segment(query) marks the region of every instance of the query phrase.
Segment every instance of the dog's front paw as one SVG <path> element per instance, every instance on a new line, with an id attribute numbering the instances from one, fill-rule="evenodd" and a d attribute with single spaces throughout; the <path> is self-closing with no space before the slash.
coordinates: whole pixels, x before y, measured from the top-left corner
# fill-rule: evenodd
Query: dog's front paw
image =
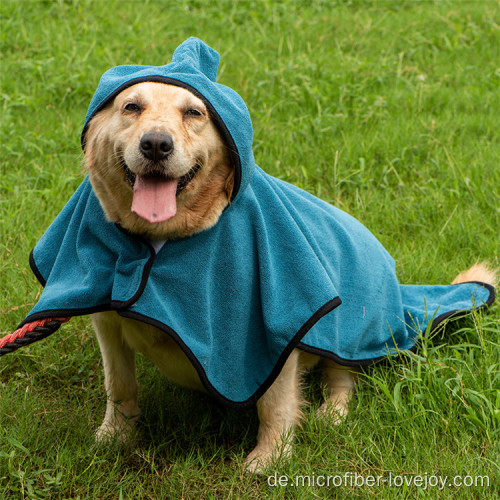
<path id="1" fill-rule="evenodd" d="M 126 443 L 130 443 L 134 428 L 136 418 L 128 420 L 123 420 L 112 422 L 105 420 L 97 430 L 95 434 L 96 441 L 100 443 L 110 443 L 112 442 L 121 445 Z"/>
<path id="2" fill-rule="evenodd" d="M 268 469 L 279 459 L 286 459 L 290 457 L 291 453 L 291 444 L 288 443 L 284 445 L 270 448 L 257 445 L 246 458 L 243 464 L 246 473 L 262 475 Z"/>
<path id="3" fill-rule="evenodd" d="M 316 417 L 321 420 L 327 421 L 335 425 L 339 425 L 346 419 L 348 412 L 348 407 L 347 403 L 337 401 L 334 403 L 330 401 L 325 401 L 321 405 L 316 412 Z"/>
<path id="4" fill-rule="evenodd" d="M 104 421 L 96 432 L 96 442 L 115 442 L 120 445 L 129 441 L 136 423 L 140 416 L 141 411 L 135 399 L 131 399 L 117 403 L 116 404 L 108 400 Z"/>
<path id="5" fill-rule="evenodd" d="M 118 429 L 114 427 L 106 422 L 104 422 L 97 430 L 95 434 L 95 438 L 97 442 L 102 443 L 108 443 L 115 442 L 118 444 L 123 444 L 129 440 L 130 433 L 122 429 Z"/>
<path id="6" fill-rule="evenodd" d="M 264 471 L 271 466 L 274 460 L 275 456 L 271 453 L 260 450 L 256 448 L 248 455 L 243 464 L 246 473 L 262 475 Z"/>

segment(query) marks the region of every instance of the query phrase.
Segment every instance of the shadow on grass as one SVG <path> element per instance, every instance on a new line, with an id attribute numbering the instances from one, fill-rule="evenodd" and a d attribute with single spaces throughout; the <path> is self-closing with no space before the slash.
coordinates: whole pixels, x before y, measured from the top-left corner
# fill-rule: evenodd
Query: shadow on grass
<path id="1" fill-rule="evenodd" d="M 206 394 L 188 390 L 170 383 L 155 370 L 151 369 L 146 372 L 141 384 L 140 403 L 142 414 L 137 427 L 137 437 L 136 446 L 143 448 L 154 446 L 157 452 L 162 454 L 170 460 L 188 456 L 195 456 L 208 460 L 216 455 L 228 457 L 235 454 L 240 455 L 248 453 L 255 444 L 258 427 L 258 418 L 255 406 L 248 409 L 230 409 L 219 404 Z"/>

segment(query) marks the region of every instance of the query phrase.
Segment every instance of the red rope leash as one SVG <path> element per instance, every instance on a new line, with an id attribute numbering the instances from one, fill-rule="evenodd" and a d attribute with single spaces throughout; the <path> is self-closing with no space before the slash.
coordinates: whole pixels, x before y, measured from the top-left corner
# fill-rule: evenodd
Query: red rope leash
<path id="1" fill-rule="evenodd" d="M 44 338 L 52 334 L 59 328 L 62 323 L 69 321 L 72 317 L 67 317 L 65 318 L 47 318 L 31 322 L 26 324 L 22 327 L 0 339 L 0 356 L 14 351 L 19 348 Z"/>

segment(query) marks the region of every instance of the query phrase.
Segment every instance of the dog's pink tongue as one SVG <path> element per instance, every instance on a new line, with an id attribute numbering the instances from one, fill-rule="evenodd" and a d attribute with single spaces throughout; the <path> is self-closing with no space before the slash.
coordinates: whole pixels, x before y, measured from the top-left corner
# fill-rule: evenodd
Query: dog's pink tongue
<path id="1" fill-rule="evenodd" d="M 176 214 L 176 200 L 177 180 L 173 180 L 169 181 L 153 177 L 145 177 L 137 175 L 135 180 L 133 198 L 131 210 L 141 217 L 152 223 L 165 221 L 172 217 Z"/>

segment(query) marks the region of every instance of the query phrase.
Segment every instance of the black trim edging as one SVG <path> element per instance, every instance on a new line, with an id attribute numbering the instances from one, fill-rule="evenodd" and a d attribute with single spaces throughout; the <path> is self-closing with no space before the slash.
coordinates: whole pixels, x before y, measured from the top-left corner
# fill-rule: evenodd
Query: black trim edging
<path id="1" fill-rule="evenodd" d="M 330 359 L 342 365 L 354 367 L 361 366 L 367 366 L 389 358 L 389 354 L 375 358 L 360 360 L 347 360 L 339 357 L 333 353 L 303 344 L 300 341 L 313 326 L 324 316 L 336 308 L 342 303 L 339 296 L 326 303 L 309 318 L 294 336 L 282 352 L 270 374 L 253 395 L 244 401 L 236 402 L 225 397 L 216 390 L 209 381 L 201 364 L 175 331 L 161 322 L 136 312 L 127 310 L 129 301 L 123 302 L 115 301 L 111 304 L 103 304 L 89 308 L 77 309 L 45 310 L 28 316 L 18 327 L 19 328 L 30 322 L 51 317 L 61 317 L 78 316 L 113 310 L 123 317 L 133 319 L 155 327 L 171 336 L 192 363 L 208 393 L 218 401 L 226 406 L 236 408 L 244 408 L 254 405 L 272 384 L 277 377 L 293 349 L 298 348 L 304 351 Z M 470 313 L 472 309 L 448 311 L 435 318 L 431 325 L 431 331 L 435 330 L 445 319 L 454 316 L 461 316 Z M 474 283 L 487 289 L 490 294 L 487 301 L 473 309 L 478 310 L 488 307 L 494 302 L 496 295 L 495 287 L 487 283 L 475 281 L 456 284 Z M 146 265 L 143 277 L 148 274 L 156 254 L 154 253 Z M 413 346 L 405 351 L 417 352 L 419 340 Z M 111 307 L 113 303 L 119 307 Z M 150 249 L 155 252 L 151 245 Z"/>
<path id="2" fill-rule="evenodd" d="M 156 257 L 156 253 L 152 245 L 144 238 L 137 235 L 133 235 L 117 224 L 114 225 L 127 236 L 143 243 L 149 250 L 150 256 L 144 267 L 141 281 L 137 290 L 131 298 L 125 301 L 113 300 L 110 303 L 102 304 L 87 308 L 75 308 L 48 310 L 42 311 L 28 316 L 17 328 L 19 328 L 30 322 L 51 317 L 64 317 L 85 315 L 108 310 L 118 310 L 130 307 L 140 298 L 147 284 L 148 278 Z M 46 281 L 40 272 L 34 260 L 34 249 L 30 252 L 29 259 L 29 264 L 34 274 L 44 288 L 46 285 Z"/>
<path id="3" fill-rule="evenodd" d="M 461 316 L 469 314 L 473 310 L 480 310 L 484 308 L 489 307 L 494 301 L 496 297 L 496 292 L 495 287 L 487 283 L 478 281 L 470 281 L 462 283 L 457 283 L 456 286 L 462 285 L 468 283 L 473 283 L 479 285 L 488 290 L 490 294 L 486 302 L 472 309 L 460 310 L 456 309 L 442 314 L 435 318 L 431 325 L 430 330 L 431 332 L 437 328 L 441 322 L 442 322 L 446 319 L 456 316 L 457 318 Z"/>
<path id="4" fill-rule="evenodd" d="M 34 249 L 32 249 L 29 255 L 29 264 L 31 269 L 35 276 L 43 287 L 45 287 L 46 283 L 46 281 L 36 265 L 34 258 Z"/>
<path id="5" fill-rule="evenodd" d="M 496 297 L 496 292 L 495 287 L 487 283 L 478 281 L 470 281 L 456 284 L 458 286 L 468 283 L 473 283 L 479 285 L 488 290 L 490 294 L 486 302 L 472 309 L 452 310 L 437 316 L 433 321 L 430 327 L 430 332 L 435 331 L 443 321 L 452 317 L 458 318 L 470 314 L 473 310 L 477 311 L 488 307 L 493 303 Z M 380 357 L 357 360 L 350 360 L 342 358 L 331 352 L 318 348 L 306 345 L 299 341 L 297 348 L 309 353 L 333 360 L 339 364 L 345 366 L 353 367 L 366 366 L 380 362 L 387 359 L 392 355 L 389 353 Z M 417 337 L 415 344 L 402 352 L 410 351 L 414 353 L 417 352 L 421 342 Z"/>
<path id="6" fill-rule="evenodd" d="M 77 309 L 50 309 L 34 313 L 28 316 L 19 324 L 17 328 L 20 328 L 26 324 L 34 321 L 48 318 L 61 317 L 69 317 L 80 316 L 106 311 L 110 311 L 110 304 L 106 303 L 87 308 Z"/>
<path id="7" fill-rule="evenodd" d="M 120 316 L 136 320 L 153 326 L 165 332 L 171 336 L 191 362 L 196 370 L 204 387 L 210 395 L 219 402 L 229 407 L 238 408 L 245 408 L 254 405 L 261 396 L 263 395 L 276 379 L 293 349 L 296 347 L 301 338 L 323 317 L 341 304 L 340 298 L 336 297 L 325 304 L 312 315 L 304 324 L 294 336 L 283 351 L 275 364 L 270 374 L 253 395 L 244 401 L 238 402 L 230 400 L 218 392 L 211 384 L 201 364 L 175 331 L 166 325 L 156 320 L 133 311 L 121 310 L 117 312 Z"/>
<path id="8" fill-rule="evenodd" d="M 118 225 L 116 225 L 117 227 L 128 235 L 140 240 L 146 245 L 150 252 L 150 257 L 144 267 L 143 273 L 139 287 L 135 294 L 128 300 L 124 301 L 113 300 L 110 305 L 113 310 L 118 310 L 123 308 L 127 308 L 133 305 L 140 297 L 144 291 L 145 287 L 146 287 L 150 272 L 153 265 L 156 257 L 156 253 L 152 245 L 145 239 L 136 235 L 132 235 Z"/>

